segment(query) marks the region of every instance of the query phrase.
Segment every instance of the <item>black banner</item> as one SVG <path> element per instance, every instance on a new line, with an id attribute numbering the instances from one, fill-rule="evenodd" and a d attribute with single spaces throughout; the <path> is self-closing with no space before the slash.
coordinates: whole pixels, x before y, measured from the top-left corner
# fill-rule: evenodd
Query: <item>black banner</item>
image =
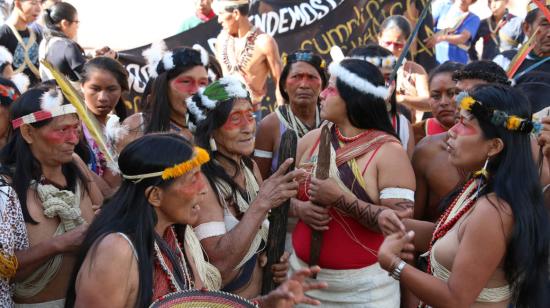
<path id="1" fill-rule="evenodd" d="M 335 45 L 340 46 L 345 53 L 354 48 L 376 40 L 380 25 L 385 18 L 391 15 L 402 15 L 415 22 L 424 5 L 429 5 L 428 0 L 267 0 L 254 2 L 251 7 L 249 19 L 258 27 L 275 38 L 278 44 L 281 54 L 288 53 L 298 49 L 308 49 L 316 52 L 330 62 L 329 49 Z M 119 60 L 124 64 L 130 75 L 130 92 L 127 107 L 133 113 L 140 109 L 141 94 L 149 77 L 146 71 L 145 62 L 141 54 L 149 45 L 119 52 Z M 216 18 L 187 31 L 165 39 L 168 48 L 198 44 L 213 52 L 216 38 L 221 30 Z M 429 71 L 435 64 L 432 50 L 425 46 L 422 40 L 432 33 L 432 19 L 430 13 L 421 28 L 415 45 L 411 52 L 412 59 L 422 65 Z M 264 114 L 273 111 L 274 105 L 274 84 L 268 84 L 268 94 L 262 103 Z"/>

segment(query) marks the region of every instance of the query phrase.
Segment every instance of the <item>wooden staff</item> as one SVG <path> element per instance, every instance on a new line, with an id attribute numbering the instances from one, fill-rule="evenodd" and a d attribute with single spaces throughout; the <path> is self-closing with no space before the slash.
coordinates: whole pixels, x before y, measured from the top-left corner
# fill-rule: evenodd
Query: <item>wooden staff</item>
<path id="1" fill-rule="evenodd" d="M 326 124 L 321 131 L 318 156 L 317 161 L 317 166 L 315 174 L 315 178 L 322 180 L 329 178 L 331 144 L 329 127 Z M 313 266 L 318 265 L 321 249 L 322 235 L 322 231 L 312 230 L 312 233 L 310 246 L 310 250 L 309 267 Z M 316 278 L 316 274 L 311 277 Z"/>
<path id="2" fill-rule="evenodd" d="M 279 285 L 273 281 L 272 265 L 278 263 L 285 250 L 285 243 L 289 209 L 290 205 L 290 198 L 280 206 L 271 210 L 269 217 L 270 224 L 266 248 L 267 254 L 267 263 L 264 269 L 262 285 L 262 294 L 264 295 L 275 289 Z M 296 133 L 292 129 L 288 129 L 282 134 L 278 155 L 278 167 L 289 158 L 296 159 L 297 139 Z M 287 173 L 293 170 L 295 166 L 294 162 L 287 171 Z"/>

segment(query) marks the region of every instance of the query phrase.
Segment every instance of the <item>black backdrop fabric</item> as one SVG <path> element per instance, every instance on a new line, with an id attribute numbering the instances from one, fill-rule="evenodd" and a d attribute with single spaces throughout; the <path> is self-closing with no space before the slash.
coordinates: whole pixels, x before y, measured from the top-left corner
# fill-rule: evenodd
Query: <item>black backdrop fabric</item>
<path id="1" fill-rule="evenodd" d="M 276 39 L 281 55 L 300 49 L 308 49 L 318 53 L 330 64 L 330 48 L 335 45 L 340 46 L 345 53 L 353 48 L 375 41 L 380 25 L 385 18 L 391 15 L 404 15 L 410 20 L 416 21 L 418 16 L 425 5 L 429 5 L 428 0 L 265 0 L 252 2 L 249 17 L 252 23 Z M 149 78 L 142 53 L 151 44 L 119 52 L 119 59 L 129 73 L 130 92 L 127 98 L 126 105 L 130 113 L 139 111 L 141 107 L 141 95 Z M 164 39 L 168 48 L 199 44 L 212 53 L 217 35 L 222 30 L 216 18 L 189 30 Z M 433 51 L 425 46 L 421 40 L 432 34 L 432 22 L 431 13 L 421 25 L 418 37 L 410 53 L 410 58 L 424 66 L 428 71 L 435 66 Z M 269 81 L 267 95 L 262 103 L 262 107 L 264 115 L 272 111 L 275 105 L 273 84 Z"/>

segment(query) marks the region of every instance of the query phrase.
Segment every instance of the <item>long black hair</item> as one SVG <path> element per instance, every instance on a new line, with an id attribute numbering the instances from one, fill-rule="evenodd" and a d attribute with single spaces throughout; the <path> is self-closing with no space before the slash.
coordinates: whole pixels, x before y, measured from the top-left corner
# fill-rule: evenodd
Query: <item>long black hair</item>
<path id="1" fill-rule="evenodd" d="M 195 135 L 195 142 L 198 146 L 207 150 L 213 159 L 203 165 L 201 170 L 208 180 L 211 186 L 215 188 L 215 180 L 220 179 L 229 184 L 232 190 L 232 194 L 234 195 L 241 189 L 233 179 L 239 174 L 239 163 L 224 155 L 218 151 L 213 151 L 210 141 L 215 131 L 219 129 L 225 124 L 234 105 L 236 99 L 232 98 L 229 100 L 218 102 L 215 108 L 206 112 L 206 118 L 201 121 L 197 121 L 192 113 L 190 113 L 190 121 L 195 124 L 196 128 Z M 231 164 L 236 171 L 235 174 L 228 174 L 222 166 L 214 161 L 221 158 L 225 160 Z M 243 163 L 249 168 L 253 169 L 253 162 L 251 158 L 247 156 L 242 156 Z M 191 99 L 200 104 L 201 97 L 195 94 Z M 222 200 L 218 201 L 222 204 Z"/>
<path id="2" fill-rule="evenodd" d="M 498 198 L 507 202 L 512 210 L 514 218 L 514 227 L 507 248 L 503 266 L 506 277 L 511 285 L 515 307 L 544 307 L 548 305 L 548 285 L 549 273 L 548 260 L 550 244 L 550 233 L 548 213 L 544 206 L 541 186 L 531 150 L 531 139 L 529 134 L 516 131 L 511 131 L 502 126 L 493 125 L 486 113 L 472 111 L 473 115 L 478 119 L 484 138 L 488 139 L 499 138 L 503 141 L 504 147 L 502 151 L 489 161 L 488 170 L 490 174 L 486 188 L 481 195 L 495 193 Z M 531 118 L 530 105 L 526 98 L 520 91 L 506 86 L 495 84 L 477 86 L 471 94 L 473 98 L 482 103 L 484 107 L 505 112 L 523 118 Z"/>
<path id="3" fill-rule="evenodd" d="M 63 20 L 70 22 L 76 22 L 76 18 L 77 12 L 76 8 L 72 5 L 66 2 L 59 2 L 49 8 L 45 9 L 43 15 L 43 20 L 46 27 L 46 33 L 48 38 L 56 36 L 66 38 L 68 37 L 63 33 L 61 29 L 60 24 Z"/>
<path id="4" fill-rule="evenodd" d="M 40 162 L 34 157 L 29 146 L 22 136 L 20 129 L 18 128 L 11 132 L 7 143 L 0 152 L 0 163 L 2 166 L 0 173 L 12 178 L 12 184 L 19 198 L 23 215 L 25 222 L 36 224 L 30 215 L 27 206 L 27 193 L 32 181 L 40 181 L 42 174 L 42 170 Z M 10 121 L 21 117 L 41 110 L 41 96 L 53 87 L 47 84 L 43 84 L 29 90 L 19 97 L 12 105 L 10 112 Z M 63 164 L 62 171 L 67 181 L 67 190 L 75 192 L 78 181 L 82 184 L 83 189 L 87 189 L 87 185 L 83 185 L 89 181 L 74 162 Z M 53 119 L 48 119 L 30 124 L 33 128 L 40 128 L 49 124 Z M 69 104 L 65 97 L 62 104 Z"/>
<path id="5" fill-rule="evenodd" d="M 122 94 L 114 108 L 115 112 L 122 122 L 127 116 L 127 110 L 124 103 L 123 96 L 125 92 L 129 91 L 128 77 L 128 73 L 126 69 L 118 61 L 108 57 L 102 56 L 100 57 L 96 57 L 88 61 L 83 67 L 81 75 L 81 84 L 88 82 L 91 77 L 92 72 L 96 70 L 101 70 L 105 71 L 109 73 L 114 77 L 121 88 Z"/>
<path id="6" fill-rule="evenodd" d="M 197 66 L 204 66 L 201 60 L 201 53 L 197 50 L 187 47 L 183 47 L 172 50 L 173 56 L 174 67 L 169 69 L 164 68 L 162 60 L 156 68 L 158 74 L 151 87 L 151 94 L 146 103 L 143 113 L 145 124 L 145 134 L 155 132 L 165 132 L 170 130 L 170 117 L 171 111 L 169 95 L 170 87 L 170 81 L 179 75 Z"/>
<path id="7" fill-rule="evenodd" d="M 349 85 L 336 76 L 336 86 L 340 94 L 346 105 L 346 111 L 348 119 L 353 126 L 363 129 L 376 129 L 387 133 L 398 138 L 389 118 L 385 100 L 372 94 L 365 93 Z M 368 81 L 376 87 L 385 85 L 384 77 L 378 68 L 369 62 L 357 59 L 344 59 L 339 63 L 343 68 L 356 75 L 360 78 Z"/>
<path id="8" fill-rule="evenodd" d="M 128 236 L 132 241 L 137 253 L 139 277 L 139 283 L 136 307 L 148 307 L 152 301 L 154 258 L 154 241 L 156 241 L 160 248 L 168 257 L 172 264 L 176 264 L 176 258 L 160 235 L 155 233 L 155 227 L 158 219 L 153 206 L 149 203 L 146 191 L 148 187 L 154 186 L 164 189 L 173 183 L 174 179 L 164 180 L 159 176 L 157 177 L 144 179 L 136 183 L 130 180 L 124 180 L 119 189 L 111 199 L 103 205 L 101 210 L 89 227 L 85 238 L 78 253 L 66 298 L 66 307 L 74 307 L 76 296 L 75 284 L 80 269 L 88 253 L 94 253 L 94 247 L 106 236 L 112 233 L 121 232 Z M 125 175 L 137 175 L 158 172 L 190 159 L 193 154 L 193 146 L 184 138 L 176 134 L 149 134 L 135 140 L 123 149 L 119 158 L 120 171 Z M 183 274 L 178 266 L 174 266 L 176 280 L 183 286 Z M 183 238 L 179 239 L 183 242 Z"/>

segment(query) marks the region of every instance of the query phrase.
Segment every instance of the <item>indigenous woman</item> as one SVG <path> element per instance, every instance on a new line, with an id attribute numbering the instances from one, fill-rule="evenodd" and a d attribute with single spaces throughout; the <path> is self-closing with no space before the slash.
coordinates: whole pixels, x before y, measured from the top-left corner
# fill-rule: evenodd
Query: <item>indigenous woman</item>
<path id="1" fill-rule="evenodd" d="M 325 71 L 326 63 L 317 55 L 310 51 L 300 50 L 289 55 L 283 59 L 284 65 L 279 82 L 279 89 L 281 96 L 285 99 L 285 104 L 280 106 L 272 113 L 264 118 L 258 126 L 256 148 L 254 152 L 255 160 L 264 179 L 273 173 L 278 165 L 278 153 L 281 137 L 287 129 L 292 129 L 300 139 L 311 130 L 319 127 L 321 123 L 318 104 L 320 91 L 326 87 L 327 79 Z"/>
<path id="2" fill-rule="evenodd" d="M 75 41 L 78 31 L 79 24 L 78 15 L 76 8 L 70 4 L 65 2 L 60 2 L 44 10 L 43 16 L 45 28 L 45 37 L 40 44 L 39 55 L 40 60 L 44 59 L 51 63 L 57 70 L 66 76 L 70 80 L 75 82 L 80 80 L 83 67 L 86 62 L 84 51 Z M 53 79 L 52 75 L 44 66 L 40 65 L 40 74 L 43 81 Z"/>
<path id="3" fill-rule="evenodd" d="M 428 75 L 423 67 L 413 61 L 405 60 L 397 72 L 396 97 L 397 103 L 405 105 L 410 110 L 411 114 L 412 123 L 416 123 L 416 110 L 421 111 L 430 111 L 428 83 Z M 401 56 L 407 40 L 411 33 L 411 28 L 409 23 L 406 18 L 400 15 L 393 15 L 385 19 L 380 26 L 380 31 L 378 37 L 378 44 L 387 49 L 397 58 Z"/>
<path id="4" fill-rule="evenodd" d="M 147 307 L 153 301 L 173 292 L 205 287 L 212 289 L 219 288 L 220 278 L 216 269 L 204 261 L 201 248 L 192 229 L 186 226 L 196 222 L 199 216 L 200 205 L 207 186 L 199 167 L 210 159 L 208 153 L 201 148 L 194 147 L 179 134 L 150 134 L 133 141 L 121 152 L 119 163 L 124 180 L 120 188 L 110 201 L 104 205 L 96 220 L 91 225 L 80 250 L 67 296 L 67 307 Z M 302 284 L 303 278 L 312 271 L 305 271 L 281 289 L 261 299 L 260 304 L 270 307 L 278 304 L 287 305 L 286 297 L 294 297 L 298 301 L 314 302 L 303 296 L 303 291 L 311 287 L 320 287 L 320 284 Z"/>
<path id="5" fill-rule="evenodd" d="M 74 251 L 80 243 L 82 234 L 93 217 L 92 205 L 99 205 L 103 202 L 101 194 L 91 179 L 90 173 L 85 164 L 73 153 L 81 133 L 79 119 L 76 114 L 76 109 L 68 103 L 59 89 L 48 86 L 40 86 L 24 93 L 13 105 L 11 111 L 11 123 L 13 127 L 13 133 L 0 154 L 0 162 L 4 168 L 2 172 L 7 176 L 19 199 L 28 237 L 30 248 L 16 251 L 19 267 L 16 277 L 15 302 L 21 304 L 35 304 L 47 307 L 63 307 L 64 297 L 69 284 L 69 275 L 74 263 Z"/>
<path id="6" fill-rule="evenodd" d="M 384 85 L 384 79 L 378 68 L 366 61 L 355 59 L 347 59 L 329 66 L 331 76 L 328 86 L 321 94 L 321 117 L 330 122 L 331 165 L 329 179 L 320 181 L 310 174 L 300 185 L 298 200 L 294 200 L 292 210 L 300 219 L 293 233 L 293 245 L 295 252 L 290 259 L 291 269 L 296 270 L 302 268 L 310 261 L 310 244 L 313 230 L 323 231 L 319 261 L 321 271 L 318 278 L 329 283 L 327 291 L 318 290 L 308 294 L 313 297 L 319 299 L 324 307 L 399 307 L 399 284 L 391 281 L 377 263 L 376 252 L 383 239 L 377 220 L 381 218 L 386 209 L 395 209 L 403 216 L 411 216 L 415 190 L 414 174 L 406 153 L 398 140 L 387 113 L 385 101 L 389 91 Z M 303 168 L 314 170 L 317 166 L 321 129 L 316 129 L 300 140 L 298 145 L 297 160 Z"/>
<path id="7" fill-rule="evenodd" d="M 268 235 L 268 224 L 267 215 L 270 209 L 279 205 L 296 194 L 298 184 L 293 180 L 302 171 L 296 170 L 284 175 L 292 160 L 286 161 L 270 178 L 263 182 L 257 166 L 249 157 L 254 149 L 255 123 L 252 104 L 245 86 L 234 77 L 223 77 L 186 101 L 190 111 L 190 118 L 196 125 L 196 140 L 198 145 L 207 149 L 211 154 L 213 159 L 202 167 L 209 183 L 204 200 L 200 204 L 199 218 L 195 230 L 211 262 L 220 270 L 223 281 L 223 290 L 235 293 L 247 298 L 252 298 L 258 295 L 261 289 L 262 271 L 260 264 Z M 272 268 L 276 282 L 284 280 L 288 268 L 287 261 L 288 255 L 284 254 L 280 263 Z"/>
<path id="8" fill-rule="evenodd" d="M 128 133 L 128 130 L 119 123 L 120 119 L 119 115 L 124 118 L 125 112 L 125 106 L 122 97 L 123 92 L 129 90 L 128 81 L 128 73 L 120 63 L 115 60 L 108 57 L 96 57 L 85 64 L 82 70 L 81 77 L 82 75 L 81 87 L 84 97 L 86 106 L 90 112 L 95 118 L 99 124 L 108 146 L 112 153 L 116 153 L 116 143 Z M 85 159 L 90 169 L 100 177 L 103 185 L 102 190 L 111 190 L 117 187 L 120 182 L 120 177 L 108 168 L 104 153 L 101 152 L 96 140 L 92 136 L 88 128 L 83 124 L 83 135 L 89 151 L 86 156 L 89 159 Z M 118 115 L 113 114 L 114 110 Z M 112 192 L 107 194 L 111 196 Z"/>
<path id="9" fill-rule="evenodd" d="M 506 86 L 492 84 L 480 86 L 472 92 L 459 95 L 457 101 L 461 104 L 460 121 L 449 130 L 448 150 L 450 163 L 472 173 L 466 184 L 457 192 L 451 204 L 436 224 L 404 219 L 404 224 L 416 233 L 415 246 L 419 252 L 427 251 L 429 263 L 427 274 L 401 262 L 398 255 L 412 234 L 396 233 L 386 238 L 379 251 L 378 257 L 380 264 L 427 305 L 435 307 L 538 307 L 545 307 L 548 303 L 548 258 L 550 235 L 548 216 L 543 204 L 542 191 L 531 152 L 530 135 L 534 126 L 525 97 L 519 92 Z"/>
<path id="10" fill-rule="evenodd" d="M 134 114 L 123 122 L 130 130 L 129 134 L 119 145 L 119 150 L 130 142 L 145 134 L 156 132 L 172 132 L 180 134 L 189 140 L 193 137 L 187 123 L 187 112 L 186 99 L 197 92 L 199 88 L 208 85 L 208 75 L 207 71 L 208 55 L 204 49 L 197 50 L 186 47 L 178 48 L 167 52 L 163 43 L 154 45 L 143 54 L 149 61 L 149 69 L 150 77 L 154 78 L 150 94 L 147 98 L 147 103 L 143 112 Z"/>
<path id="11" fill-rule="evenodd" d="M 414 140 L 412 131 L 411 120 L 412 118 L 410 113 L 407 109 L 396 103 L 395 99 L 388 99 L 386 108 L 389 113 L 391 123 L 399 138 L 409 157 L 411 157 L 414 149 Z M 386 82 L 387 82 L 396 64 L 397 59 L 391 52 L 384 48 L 377 45 L 366 45 L 368 46 L 354 48 L 350 53 L 349 57 L 353 59 L 364 60 L 378 67 L 382 73 Z M 404 112 L 407 116 L 401 113 Z"/>
<path id="12" fill-rule="evenodd" d="M 434 69 L 430 74 L 429 80 L 430 94 L 429 102 L 433 118 L 429 118 L 420 122 L 413 124 L 413 130 L 416 144 L 424 137 L 445 132 L 454 125 L 457 117 L 457 108 L 453 98 L 458 92 L 455 79 L 453 81 L 453 73 L 458 70 L 462 69 L 463 65 L 455 62 L 445 62 Z"/>

